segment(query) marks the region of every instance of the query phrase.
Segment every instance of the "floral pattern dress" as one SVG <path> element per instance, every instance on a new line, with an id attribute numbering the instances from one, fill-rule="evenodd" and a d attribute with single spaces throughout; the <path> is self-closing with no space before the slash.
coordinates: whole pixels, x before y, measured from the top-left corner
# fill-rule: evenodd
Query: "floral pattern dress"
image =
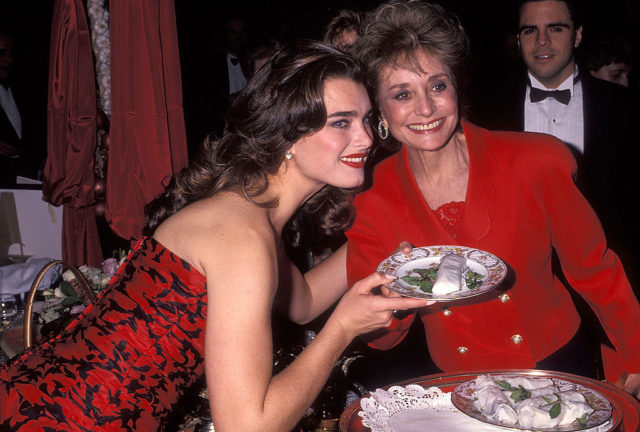
<path id="1" fill-rule="evenodd" d="M 17 356 L 0 368 L 0 431 L 151 431 L 158 430 L 181 396 L 204 372 L 204 339 L 207 304 L 205 277 L 151 237 L 139 242 L 121 266 L 109 285 L 90 306 L 61 333 Z"/>

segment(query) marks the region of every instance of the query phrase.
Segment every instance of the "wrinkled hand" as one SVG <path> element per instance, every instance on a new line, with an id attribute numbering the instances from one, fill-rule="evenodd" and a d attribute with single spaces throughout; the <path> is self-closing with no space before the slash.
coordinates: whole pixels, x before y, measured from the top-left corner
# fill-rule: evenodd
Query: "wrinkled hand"
<path id="1" fill-rule="evenodd" d="M 632 374 L 625 374 L 616 382 L 616 386 L 617 386 L 638 399 L 640 399 L 640 373 L 636 373 Z"/>
<path id="2" fill-rule="evenodd" d="M 412 248 L 413 250 L 413 245 L 407 241 L 401 241 L 397 248 L 393 251 L 392 255 L 396 253 L 401 252 L 406 255 L 410 255 Z M 380 287 L 380 291 L 384 297 L 400 297 L 400 294 L 390 290 L 385 284 Z M 401 317 L 403 318 L 409 314 L 407 313 L 394 314 L 397 317 Z M 430 303 L 426 305 L 432 304 L 436 302 L 430 302 Z"/>
<path id="3" fill-rule="evenodd" d="M 401 252 L 406 255 L 410 254 L 413 248 L 412 244 L 406 241 L 401 241 L 396 249 L 392 253 L 392 255 L 396 253 Z M 396 293 L 392 291 L 383 284 L 380 288 L 382 295 L 389 297 L 400 297 L 400 294 Z M 391 282 L 388 279 L 387 283 Z"/>
<path id="4" fill-rule="evenodd" d="M 434 302 L 420 299 L 408 298 L 392 295 L 388 290 L 384 290 L 382 295 L 376 295 L 372 293 L 373 289 L 393 280 L 379 273 L 375 273 L 354 284 L 352 288 L 345 293 L 334 311 L 333 316 L 340 324 L 348 336 L 352 338 L 379 328 L 389 326 L 392 321 L 394 311 L 398 311 L 423 307 L 433 304 Z"/>
<path id="5" fill-rule="evenodd" d="M 411 252 L 414 247 L 412 244 L 407 241 L 401 241 L 396 249 L 393 253 L 396 253 L 401 252 L 406 255 L 407 255 Z"/>

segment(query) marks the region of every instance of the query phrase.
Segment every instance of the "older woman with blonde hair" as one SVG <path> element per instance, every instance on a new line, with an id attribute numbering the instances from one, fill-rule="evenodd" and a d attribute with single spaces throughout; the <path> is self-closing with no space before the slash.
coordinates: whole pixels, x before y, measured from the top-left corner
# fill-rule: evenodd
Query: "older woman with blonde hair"
<path id="1" fill-rule="evenodd" d="M 376 128 L 382 141 L 401 147 L 398 152 L 376 166 L 371 189 L 355 197 L 356 222 L 348 232 L 347 274 L 351 283 L 371 272 L 402 239 L 417 246 L 460 245 L 487 251 L 505 260 L 513 276 L 507 291 L 474 303 L 450 303 L 422 308 L 398 319 L 367 340 L 372 347 L 390 350 L 402 340 L 415 318 L 422 320 L 430 353 L 437 366 L 445 372 L 494 368 L 536 368 L 565 371 L 590 376 L 595 374 L 585 333 L 570 293 L 552 271 L 551 260 L 553 250 L 557 251 L 566 279 L 594 310 L 630 374 L 626 381 L 626 389 L 637 396 L 640 386 L 640 326 L 637 321 L 640 309 L 617 255 L 608 248 L 599 220 L 572 180 L 577 163 L 561 141 L 543 134 L 488 131 L 465 121 L 462 99 L 470 44 L 458 18 L 436 4 L 419 1 L 390 0 L 369 13 L 353 52 L 368 65 L 367 82 L 380 110 Z"/>

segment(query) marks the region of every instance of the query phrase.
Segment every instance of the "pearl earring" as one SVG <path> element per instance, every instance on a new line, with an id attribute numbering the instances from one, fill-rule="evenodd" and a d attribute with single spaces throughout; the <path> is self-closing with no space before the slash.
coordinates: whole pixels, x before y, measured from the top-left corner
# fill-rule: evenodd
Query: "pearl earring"
<path id="1" fill-rule="evenodd" d="M 293 157 L 293 155 L 291 151 L 287 151 L 285 155 L 285 156 L 287 160 L 291 160 Z"/>

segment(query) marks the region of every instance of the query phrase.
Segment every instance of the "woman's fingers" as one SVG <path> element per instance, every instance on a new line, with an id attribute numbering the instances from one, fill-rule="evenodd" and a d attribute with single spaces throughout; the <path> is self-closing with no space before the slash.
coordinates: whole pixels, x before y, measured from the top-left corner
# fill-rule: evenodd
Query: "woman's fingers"
<path id="1" fill-rule="evenodd" d="M 395 280 L 395 277 L 382 274 L 383 273 L 376 272 L 359 281 L 355 283 L 351 289 L 361 294 L 369 293 L 375 288 Z"/>
<path id="2" fill-rule="evenodd" d="M 401 252 L 406 255 L 407 255 L 412 251 L 413 247 L 413 245 L 407 241 L 401 241 L 398 246 L 394 253 Z"/>
<path id="3" fill-rule="evenodd" d="M 341 325 L 351 337 L 371 331 L 381 327 L 389 326 L 393 319 L 393 311 L 402 311 L 421 308 L 433 303 L 433 302 L 422 299 L 409 298 L 390 293 L 387 288 L 389 296 L 377 295 L 372 292 L 375 288 L 394 280 L 380 273 L 374 273 L 354 284 L 352 288 L 345 293 L 332 315 Z"/>
<path id="4" fill-rule="evenodd" d="M 382 295 L 378 297 L 398 300 L 398 307 L 391 308 L 391 310 L 403 310 L 424 307 L 436 303 L 435 301 L 429 300 L 419 299 L 404 297 L 388 288 L 386 284 L 396 279 L 395 277 L 376 272 L 355 283 L 351 289 L 360 294 L 370 294 L 374 288 L 379 287 Z"/>
<path id="5" fill-rule="evenodd" d="M 629 374 L 626 379 L 624 383 L 624 390 L 628 393 L 632 395 L 637 398 L 640 398 L 640 373 L 634 374 Z"/>
<path id="6" fill-rule="evenodd" d="M 393 311 L 415 309 L 424 307 L 434 303 L 433 301 L 429 301 L 422 299 L 411 298 L 405 297 L 384 297 L 380 296 L 381 305 L 383 310 Z"/>
<path id="7" fill-rule="evenodd" d="M 387 297 L 398 297 L 402 296 L 400 294 L 395 292 L 390 289 L 389 289 L 387 285 L 382 285 L 381 288 L 381 295 Z"/>

